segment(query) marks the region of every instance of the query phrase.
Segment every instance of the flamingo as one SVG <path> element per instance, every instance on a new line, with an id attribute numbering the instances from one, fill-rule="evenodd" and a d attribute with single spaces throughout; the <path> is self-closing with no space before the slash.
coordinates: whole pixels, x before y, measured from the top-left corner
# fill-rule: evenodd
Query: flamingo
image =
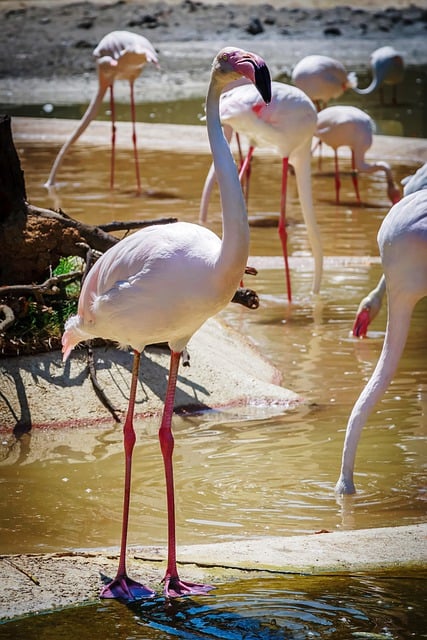
<path id="1" fill-rule="evenodd" d="M 363 298 L 359 305 L 353 327 L 353 336 L 362 338 L 366 337 L 368 328 L 370 324 L 378 314 L 381 308 L 386 291 L 385 277 L 382 275 L 376 287 Z M 406 196 L 419 190 L 427 189 L 427 162 L 413 174 L 404 178 L 401 182 L 404 186 L 402 195 Z"/>
<path id="2" fill-rule="evenodd" d="M 250 141 L 249 152 L 239 172 L 242 178 L 250 162 L 255 146 L 273 146 L 282 158 L 282 181 L 280 211 L 278 230 L 284 258 L 288 300 L 291 302 L 292 298 L 287 248 L 286 207 L 287 175 L 289 162 L 294 167 L 301 206 L 315 263 L 312 290 L 315 294 L 319 293 L 323 266 L 323 255 L 320 237 L 313 204 L 311 177 L 311 140 L 316 127 L 317 113 L 312 101 L 298 88 L 280 82 L 272 82 L 272 101 L 266 106 L 260 99 L 250 83 L 234 87 L 222 96 L 220 106 L 221 120 L 230 139 L 233 130 L 248 137 Z M 209 199 L 215 178 L 215 171 L 212 165 L 206 179 L 201 199 L 199 220 L 202 224 L 206 223 Z"/>
<path id="3" fill-rule="evenodd" d="M 381 161 L 370 163 L 366 162 L 365 155 L 372 144 L 375 124 L 369 115 L 355 106 L 332 106 L 323 110 L 318 114 L 317 129 L 315 135 L 320 141 L 334 148 L 335 164 L 335 180 L 336 204 L 340 203 L 339 193 L 341 184 L 339 175 L 338 148 L 342 146 L 350 146 L 352 157 L 352 178 L 358 204 L 361 202 L 358 185 L 358 172 L 371 173 L 379 171 L 384 172 L 387 182 L 387 194 L 393 205 L 400 199 L 400 189 L 395 185 L 391 169 L 388 163 Z"/>
<path id="4" fill-rule="evenodd" d="M 357 75 L 353 72 L 347 73 L 344 65 L 339 61 L 331 57 L 322 55 L 308 55 L 300 60 L 293 69 L 291 76 L 292 81 L 294 85 L 306 93 L 315 104 L 319 112 L 332 99 L 338 98 L 348 89 L 354 89 L 357 85 Z"/>
<path id="5" fill-rule="evenodd" d="M 374 371 L 351 411 L 345 437 L 340 476 L 335 488 L 338 494 L 351 494 L 355 492 L 353 477 L 356 450 L 362 429 L 370 413 L 387 388 L 395 372 L 404 349 L 409 329 L 413 308 L 418 301 L 427 295 L 427 190 L 423 189 L 405 197 L 392 207 L 383 221 L 378 234 L 378 241 L 387 289 L 388 309 L 387 325 L 382 351 Z"/>
<path id="6" fill-rule="evenodd" d="M 79 300 L 78 313 L 67 321 L 62 341 L 65 361 L 74 346 L 81 341 L 96 336 L 104 337 L 133 347 L 134 357 L 129 405 L 124 427 L 125 477 L 123 519 L 120 558 L 116 578 L 100 592 L 103 598 L 120 598 L 126 600 L 153 596 L 152 590 L 128 578 L 125 561 L 130 492 L 132 453 L 135 440 L 133 417 L 141 351 L 147 344 L 167 342 L 171 351 L 168 383 L 159 433 L 159 439 L 165 468 L 168 520 L 168 556 L 164 592 L 169 597 L 205 593 L 212 587 L 181 581 L 176 564 L 175 518 L 172 456 L 174 440 L 171 426 L 178 370 L 181 355 L 193 333 L 209 318 L 222 309 L 232 298 L 245 270 L 249 249 L 249 228 L 245 203 L 233 157 L 222 131 L 219 114 L 220 95 L 226 84 L 242 76 L 254 83 L 267 103 L 271 98 L 270 75 L 265 62 L 256 54 L 228 46 L 219 52 L 213 62 L 206 103 L 208 136 L 219 182 L 222 201 L 223 240 L 203 226 L 185 222 L 145 228 L 122 240 L 109 250 L 97 261 L 84 282 Z"/>
<path id="7" fill-rule="evenodd" d="M 103 37 L 93 52 L 93 54 L 97 60 L 98 80 L 98 91 L 91 101 L 77 128 L 61 148 L 52 166 L 48 180 L 45 184 L 46 188 L 54 187 L 56 180 L 56 175 L 70 146 L 77 140 L 96 116 L 108 88 L 110 89 L 110 101 L 112 128 L 111 145 L 112 143 L 111 160 L 110 189 L 114 189 L 115 153 L 115 139 L 116 135 L 114 93 L 113 88 L 115 80 L 123 79 L 128 80 L 130 87 L 130 102 L 133 131 L 132 135 L 137 187 L 137 193 L 141 194 L 141 186 L 137 147 L 135 119 L 134 82 L 141 73 L 146 63 L 150 62 L 158 66 L 158 58 L 153 46 L 149 40 L 138 34 L 127 31 L 113 31 Z"/>
<path id="8" fill-rule="evenodd" d="M 391 46 L 384 46 L 375 50 L 370 57 L 370 61 L 372 72 L 372 80 L 368 87 L 364 88 L 355 87 L 354 89 L 358 94 L 363 95 L 372 93 L 375 89 L 379 88 L 380 92 L 380 99 L 383 104 L 383 84 L 387 84 L 392 86 L 392 103 L 396 104 L 397 85 L 403 80 L 405 64 L 404 64 L 403 55 Z"/>

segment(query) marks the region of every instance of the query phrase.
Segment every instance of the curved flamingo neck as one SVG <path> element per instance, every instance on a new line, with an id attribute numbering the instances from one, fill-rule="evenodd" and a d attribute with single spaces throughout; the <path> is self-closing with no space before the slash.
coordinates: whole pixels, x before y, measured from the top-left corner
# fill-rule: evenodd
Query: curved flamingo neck
<path id="1" fill-rule="evenodd" d="M 389 302 L 389 306 L 386 332 L 382 352 L 375 368 L 367 384 L 361 393 L 352 410 L 347 427 L 342 458 L 341 474 L 337 485 L 341 491 L 344 487 L 347 493 L 354 493 L 353 473 L 357 448 L 362 430 L 373 408 L 385 392 L 393 377 L 404 349 L 409 330 L 413 304 L 399 304 L 399 301 Z"/>
<path id="2" fill-rule="evenodd" d="M 58 154 L 53 165 L 48 179 L 45 185 L 46 187 L 50 187 L 54 185 L 56 180 L 56 175 L 70 146 L 79 138 L 86 129 L 92 120 L 96 117 L 108 87 L 109 83 L 101 81 L 101 74 L 99 77 L 99 85 L 97 93 L 92 99 L 83 117 L 78 126 L 67 141 L 63 145 Z"/>
<path id="3" fill-rule="evenodd" d="M 353 87 L 355 92 L 360 95 L 366 95 L 372 92 L 381 84 L 382 80 L 381 74 L 379 74 L 375 66 L 372 69 L 373 76 L 369 85 L 365 88 Z"/>
<path id="4" fill-rule="evenodd" d="M 206 103 L 207 128 L 215 170 L 220 192 L 222 208 L 222 223 L 223 231 L 221 252 L 217 264 L 230 275 L 237 270 L 240 278 L 245 268 L 249 251 L 249 227 L 246 208 L 236 166 L 228 143 L 224 135 L 221 123 L 219 109 L 219 101 L 223 86 L 214 69 L 208 92 Z"/>

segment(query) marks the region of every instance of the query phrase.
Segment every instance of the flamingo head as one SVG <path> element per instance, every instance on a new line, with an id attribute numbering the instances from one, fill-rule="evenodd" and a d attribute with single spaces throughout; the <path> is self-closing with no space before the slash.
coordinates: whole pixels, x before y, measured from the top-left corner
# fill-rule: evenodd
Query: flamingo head
<path id="1" fill-rule="evenodd" d="M 400 201 L 401 197 L 401 192 L 399 188 L 392 182 L 388 183 L 387 190 L 387 194 L 389 199 L 393 205 Z"/>
<path id="2" fill-rule="evenodd" d="M 353 326 L 352 333 L 354 337 L 362 338 L 366 337 L 367 333 L 368 327 L 371 321 L 371 316 L 369 307 L 365 307 L 357 313 Z"/>
<path id="3" fill-rule="evenodd" d="M 259 56 L 253 53 L 238 48 L 230 47 L 226 47 L 219 52 L 214 61 L 214 68 L 217 73 L 223 74 L 227 84 L 233 80 L 242 77 L 246 78 L 256 86 L 265 103 L 269 104 L 271 100 L 271 78 L 269 70 L 264 60 Z"/>

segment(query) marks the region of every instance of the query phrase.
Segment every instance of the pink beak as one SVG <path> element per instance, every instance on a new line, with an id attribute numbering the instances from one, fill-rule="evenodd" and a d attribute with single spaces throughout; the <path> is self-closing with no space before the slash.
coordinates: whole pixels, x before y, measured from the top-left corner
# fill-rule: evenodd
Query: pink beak
<path id="1" fill-rule="evenodd" d="M 352 332 L 353 336 L 361 338 L 366 337 L 367 332 L 370 321 L 370 314 L 368 309 L 364 309 L 359 313 L 358 313 L 354 323 Z"/>

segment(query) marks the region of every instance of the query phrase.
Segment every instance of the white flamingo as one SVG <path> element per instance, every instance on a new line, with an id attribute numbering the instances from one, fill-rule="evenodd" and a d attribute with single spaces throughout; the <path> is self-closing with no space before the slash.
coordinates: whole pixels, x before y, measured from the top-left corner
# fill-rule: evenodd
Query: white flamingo
<path id="1" fill-rule="evenodd" d="M 63 341 L 64 360 L 79 341 L 99 336 L 132 346 L 135 351 L 128 411 L 124 427 L 125 469 L 125 488 L 120 559 L 116 579 L 102 591 L 102 597 L 129 599 L 152 596 L 154 592 L 128 578 L 125 561 L 130 492 L 132 452 L 135 440 L 133 419 L 140 355 L 146 344 L 168 342 L 171 352 L 169 378 L 159 436 L 164 462 L 167 493 L 168 528 L 168 558 L 165 579 L 165 594 L 172 597 L 204 593 L 211 587 L 181 581 L 177 572 L 172 451 L 174 442 L 171 425 L 180 357 L 190 338 L 208 318 L 220 311 L 232 298 L 245 270 L 249 247 L 249 228 L 245 203 L 235 164 L 222 130 L 219 114 L 219 99 L 226 83 L 243 76 L 255 84 L 266 101 L 271 99 L 270 76 L 264 61 L 253 53 L 229 47 L 219 52 L 214 59 L 206 103 L 207 129 L 221 194 L 223 213 L 223 237 L 222 241 L 211 231 L 199 225 L 184 222 L 145 228 L 124 239 L 109 250 L 97 261 L 84 282 L 79 300 L 78 314 L 67 321 Z"/>
<path id="2" fill-rule="evenodd" d="M 404 62 L 403 55 L 391 46 L 384 46 L 377 49 L 371 54 L 370 59 L 372 74 L 372 79 L 368 87 L 362 89 L 358 87 L 353 89 L 360 95 L 366 95 L 371 93 L 378 88 L 380 92 L 380 98 L 382 104 L 383 102 L 383 85 L 392 85 L 392 101 L 395 105 L 397 101 L 396 92 L 397 94 L 397 85 L 403 81 L 405 67 Z"/>
<path id="3" fill-rule="evenodd" d="M 363 298 L 359 305 L 353 327 L 353 336 L 362 338 L 366 337 L 369 326 L 378 314 L 381 308 L 386 291 L 385 280 L 384 275 L 382 275 L 376 287 Z M 413 174 L 402 179 L 403 191 L 404 197 L 417 191 L 427 188 L 427 162 Z"/>
<path id="4" fill-rule="evenodd" d="M 355 492 L 353 477 L 356 452 L 362 429 L 375 405 L 385 392 L 396 370 L 405 346 L 410 324 L 413 308 L 418 301 L 427 295 L 427 189 L 406 196 L 393 206 L 383 221 L 378 234 L 378 241 L 387 289 L 388 311 L 387 326 L 382 351 L 374 371 L 354 406 L 348 421 L 343 450 L 340 476 L 335 488 L 338 494 L 351 494 Z"/>
<path id="5" fill-rule="evenodd" d="M 348 89 L 354 89 L 357 85 L 357 75 L 353 72 L 347 73 L 344 65 L 339 61 L 331 57 L 322 55 L 308 55 L 300 60 L 293 69 L 291 76 L 292 81 L 294 85 L 306 93 L 317 106 L 318 111 L 325 107 L 330 100 L 338 98 Z"/>
<path id="6" fill-rule="evenodd" d="M 241 169 L 242 177 L 250 163 L 255 146 L 273 147 L 282 158 L 282 181 L 279 224 L 278 228 L 285 264 L 288 300 L 292 300 L 287 248 L 286 203 L 288 164 L 291 163 L 294 168 L 301 207 L 314 259 L 313 293 L 319 293 L 323 266 L 323 255 L 320 237 L 313 204 L 311 176 L 311 140 L 316 127 L 317 113 L 313 104 L 304 92 L 297 88 L 283 83 L 272 82 L 272 101 L 266 106 L 251 85 L 246 84 L 232 88 L 222 96 L 220 106 L 221 120 L 230 139 L 233 130 L 249 138 L 250 142 L 249 152 Z M 201 200 L 199 220 L 204 224 L 207 218 L 209 199 L 215 179 L 215 172 L 212 166 L 206 179 Z"/>
<path id="7" fill-rule="evenodd" d="M 387 194 L 390 200 L 394 205 L 400 198 L 400 191 L 395 184 L 390 165 L 384 161 L 369 163 L 365 160 L 365 155 L 373 143 L 373 133 L 375 129 L 375 125 L 371 117 L 362 110 L 352 106 L 336 106 L 326 107 L 318 114 L 317 127 L 315 135 L 320 141 L 328 145 L 334 149 L 335 165 L 335 180 L 336 204 L 340 204 L 340 188 L 341 184 L 339 172 L 338 149 L 343 146 L 350 147 L 352 156 L 352 178 L 358 204 L 361 202 L 358 185 L 358 173 L 372 173 L 380 171 L 384 173 L 387 181 Z"/>
<path id="8" fill-rule="evenodd" d="M 54 162 L 45 186 L 49 188 L 54 186 L 56 181 L 56 175 L 70 146 L 78 139 L 96 116 L 108 88 L 110 89 L 110 103 L 112 127 L 110 188 L 114 189 L 115 151 L 116 128 L 115 121 L 115 109 L 113 87 L 115 81 L 121 79 L 127 80 L 130 85 L 130 102 L 133 131 L 132 135 L 137 187 L 137 193 L 141 194 L 141 186 L 137 147 L 135 118 L 134 82 L 141 73 L 146 63 L 151 62 L 158 66 L 158 58 L 153 46 L 148 39 L 138 34 L 127 31 L 113 31 L 102 38 L 93 53 L 96 59 L 98 74 L 98 91 L 91 101 L 77 128 L 61 148 Z"/>

